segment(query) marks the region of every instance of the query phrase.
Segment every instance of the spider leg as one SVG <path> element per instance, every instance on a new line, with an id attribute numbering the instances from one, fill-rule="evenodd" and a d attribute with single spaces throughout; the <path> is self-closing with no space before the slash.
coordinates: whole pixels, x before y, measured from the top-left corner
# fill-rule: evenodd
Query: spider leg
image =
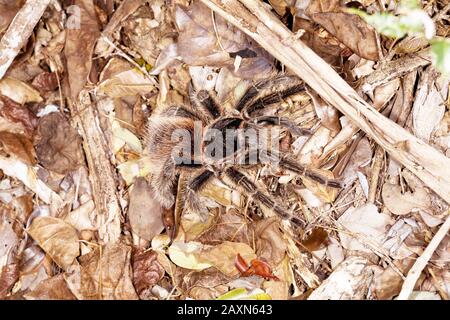
<path id="1" fill-rule="evenodd" d="M 299 218 L 291 214 L 288 210 L 284 208 L 271 198 L 267 193 L 262 191 L 244 174 L 235 168 L 229 167 L 222 173 L 223 178 L 230 183 L 241 189 L 244 193 L 252 197 L 253 200 L 262 205 L 274 211 L 281 219 L 288 220 L 300 227 L 304 227 L 304 222 Z"/>
<path id="2" fill-rule="evenodd" d="M 299 136 L 308 135 L 308 136 L 312 134 L 311 130 L 301 128 L 299 127 L 293 122 L 288 119 L 278 116 L 261 116 L 253 119 L 252 121 L 254 124 L 267 125 L 275 125 L 283 127 L 287 129 L 293 134 Z"/>
<path id="3" fill-rule="evenodd" d="M 328 178 L 321 174 L 309 168 L 286 156 L 280 157 L 278 165 L 283 168 L 287 170 L 300 175 L 311 179 L 325 186 L 336 188 L 342 188 L 342 184 L 339 180 L 333 179 Z"/>
<path id="4" fill-rule="evenodd" d="M 281 102 L 286 98 L 292 95 L 304 90 L 304 86 L 301 80 L 297 76 L 279 75 L 277 77 L 263 80 L 250 87 L 236 105 L 236 109 L 244 114 L 247 118 L 251 118 L 259 111 L 273 104 Z"/>
<path id="5" fill-rule="evenodd" d="M 223 113 L 223 109 L 217 101 L 213 93 L 203 89 L 196 92 L 191 87 L 189 88 L 190 94 L 191 103 L 198 108 L 200 112 L 203 112 L 202 116 L 203 115 L 210 120 L 219 118 Z"/>
<path id="6" fill-rule="evenodd" d="M 213 171 L 206 170 L 202 170 L 191 179 L 186 187 L 186 203 L 190 210 L 199 212 L 202 211 L 201 202 L 199 198 L 198 193 L 211 179 L 214 175 Z"/>

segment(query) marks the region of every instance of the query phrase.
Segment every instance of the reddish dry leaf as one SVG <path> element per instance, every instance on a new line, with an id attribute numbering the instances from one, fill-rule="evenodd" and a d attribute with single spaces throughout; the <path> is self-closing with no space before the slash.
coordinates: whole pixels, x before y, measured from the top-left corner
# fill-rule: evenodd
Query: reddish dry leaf
<path id="1" fill-rule="evenodd" d="M 17 158 L 23 162 L 27 164 L 32 166 L 36 164 L 36 156 L 34 148 L 32 142 L 26 137 L 22 135 L 18 134 L 14 134 L 9 132 L 4 131 L 0 133 L 0 147 L 8 154 Z"/>
<path id="2" fill-rule="evenodd" d="M 270 265 L 266 262 L 259 259 L 253 259 L 250 263 L 249 267 L 247 263 L 238 253 L 235 261 L 235 265 L 242 277 L 247 277 L 255 275 L 260 276 L 266 279 L 280 280 L 273 274 Z"/>
<path id="3" fill-rule="evenodd" d="M 59 113 L 52 113 L 41 118 L 38 126 L 36 140 L 36 151 L 39 163 L 49 170 L 62 174 L 66 174 L 70 171 L 74 170 L 84 164 L 83 152 L 81 146 L 81 140 L 77 132 L 68 122 L 64 116 Z"/>
<path id="4" fill-rule="evenodd" d="M 26 131 L 26 136 L 33 136 L 34 131 L 37 125 L 37 117 L 26 107 L 20 104 L 5 96 L 0 95 L 0 116 L 4 117 L 12 122 L 22 124 Z"/>
<path id="5" fill-rule="evenodd" d="M 43 72 L 34 78 L 32 82 L 32 86 L 37 89 L 40 93 L 50 92 L 56 90 L 58 87 L 58 78 L 56 73 L 54 72 Z"/>
<path id="6" fill-rule="evenodd" d="M 78 95 L 86 83 L 92 66 L 92 53 L 96 42 L 99 36 L 99 29 L 93 0 L 75 0 L 74 4 L 80 10 L 79 15 L 81 19 L 80 24 L 80 28 L 70 28 L 66 30 L 65 56 L 67 61 L 67 70 L 70 87 L 70 93 L 73 100 L 77 99 Z"/>
<path id="7" fill-rule="evenodd" d="M 133 283 L 136 290 L 141 299 L 147 299 L 152 296 L 151 291 L 154 285 L 158 283 L 163 277 L 165 272 L 164 269 L 158 261 L 156 252 L 150 250 L 146 251 L 138 250 L 133 255 Z"/>

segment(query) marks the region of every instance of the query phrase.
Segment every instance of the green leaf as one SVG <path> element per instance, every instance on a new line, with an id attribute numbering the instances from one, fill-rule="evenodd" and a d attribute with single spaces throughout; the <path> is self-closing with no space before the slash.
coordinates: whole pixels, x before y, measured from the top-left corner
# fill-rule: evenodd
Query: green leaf
<path id="1" fill-rule="evenodd" d="M 435 65 L 437 69 L 445 75 L 450 75 L 450 39 L 444 38 L 437 38 L 432 41 L 431 48 L 433 56 L 433 60 Z"/>

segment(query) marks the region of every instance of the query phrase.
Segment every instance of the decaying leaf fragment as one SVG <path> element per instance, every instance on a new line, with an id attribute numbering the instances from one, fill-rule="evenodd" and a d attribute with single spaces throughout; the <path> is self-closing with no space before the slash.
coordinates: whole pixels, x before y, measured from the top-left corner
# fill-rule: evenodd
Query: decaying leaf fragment
<path id="1" fill-rule="evenodd" d="M 54 112 L 40 118 L 37 131 L 36 143 L 36 152 L 38 157 L 38 161 L 46 168 L 61 174 L 65 174 L 75 169 L 84 164 L 84 159 L 81 144 L 81 140 L 77 131 L 73 128 L 62 114 Z"/>

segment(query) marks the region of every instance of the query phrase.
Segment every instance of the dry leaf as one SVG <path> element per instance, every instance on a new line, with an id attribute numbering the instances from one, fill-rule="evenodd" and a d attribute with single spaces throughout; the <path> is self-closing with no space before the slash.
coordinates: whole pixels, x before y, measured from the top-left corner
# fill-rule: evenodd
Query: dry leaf
<path id="1" fill-rule="evenodd" d="M 133 231 L 142 238 L 146 240 L 151 241 L 155 235 L 159 234 L 163 231 L 164 227 L 162 220 L 162 212 L 163 208 L 155 198 L 152 190 L 144 178 L 137 178 L 130 192 L 130 201 L 128 215 L 131 227 Z"/>
<path id="2" fill-rule="evenodd" d="M 38 75 L 34 78 L 31 85 L 42 93 L 50 92 L 56 90 L 58 87 L 58 77 L 56 73 L 54 72 L 43 72 Z"/>
<path id="3" fill-rule="evenodd" d="M 81 146 L 81 140 L 76 130 L 71 126 L 63 115 L 59 113 L 51 113 L 39 119 L 35 145 L 39 163 L 48 169 L 61 174 L 65 174 L 79 167 L 84 164 L 84 158 Z"/>
<path id="4" fill-rule="evenodd" d="M 242 243 L 226 241 L 216 246 L 207 248 L 203 248 L 199 254 L 199 260 L 209 262 L 210 264 L 218 269 L 223 273 L 228 276 L 234 276 L 238 274 L 238 271 L 235 266 L 235 258 L 239 253 L 246 261 L 250 261 L 255 260 L 256 256 L 252 248 L 246 244 Z"/>
<path id="5" fill-rule="evenodd" d="M 33 136 L 34 130 L 37 125 L 37 117 L 32 113 L 31 113 L 29 109 L 5 96 L 0 95 L 0 116 L 4 117 L 10 121 L 15 123 L 19 123 L 23 125 L 24 129 L 26 130 L 27 136 Z"/>
<path id="6" fill-rule="evenodd" d="M 32 166 L 36 164 L 36 156 L 34 148 L 32 142 L 26 137 L 22 135 L 10 133 L 11 132 L 2 131 L 0 134 L 0 145 L 6 153 L 10 154 L 9 155 L 17 158 L 26 164 Z"/>
<path id="7" fill-rule="evenodd" d="M 263 50 L 249 41 L 246 35 L 233 26 L 229 25 L 220 15 L 215 15 L 214 21 L 214 25 L 210 9 L 200 2 L 196 2 L 187 9 L 177 6 L 175 10 L 175 21 L 180 33 L 178 39 L 178 53 L 186 64 L 193 66 L 206 66 L 227 67 L 231 70 L 234 70 L 234 65 L 235 57 L 239 55 L 243 60 L 236 74 L 241 77 L 247 78 L 262 77 L 268 74 L 272 69 L 272 65 L 271 60 Z"/>
<path id="8" fill-rule="evenodd" d="M 368 266 L 369 262 L 365 258 L 361 257 L 351 256 L 341 263 L 321 285 L 311 293 L 307 300 L 360 300 L 365 298 L 367 294 L 369 285 L 372 279 L 372 273 Z"/>
<path id="9" fill-rule="evenodd" d="M 70 266 L 71 266 L 75 259 L 80 253 L 80 249 L 78 236 L 76 230 L 71 226 L 62 220 L 54 217 L 42 216 L 34 219 L 28 231 L 30 235 L 39 245 L 53 260 L 60 267 L 65 270 Z"/>
<path id="10" fill-rule="evenodd" d="M 263 259 L 273 266 L 279 265 L 284 258 L 286 254 L 287 246 L 285 242 L 282 234 L 280 228 L 279 220 L 275 217 L 273 218 L 265 219 L 258 222 L 255 227 L 256 249 L 256 253 L 258 257 Z"/>
<path id="11" fill-rule="evenodd" d="M 23 295 L 28 300 L 76 300 L 76 298 L 69 289 L 67 284 L 62 273 L 42 281 L 31 291 Z"/>
<path id="12" fill-rule="evenodd" d="M 101 299 L 110 300 L 114 299 L 119 300 L 134 300 L 138 298 L 132 283 L 132 270 L 130 261 L 132 248 L 121 243 L 108 243 L 102 247 L 96 249 L 90 253 L 79 257 L 80 264 L 73 267 L 68 272 L 65 278 L 72 293 L 80 300 L 84 300 Z"/>
<path id="13" fill-rule="evenodd" d="M 37 91 L 30 86 L 23 82 L 12 78 L 6 77 L 0 81 L 0 94 L 7 97 L 17 103 L 22 104 L 33 102 L 41 102 L 43 100 L 38 91 Z"/>
<path id="14" fill-rule="evenodd" d="M 141 299 L 151 297 L 151 289 L 161 280 L 165 273 L 164 269 L 158 261 L 156 252 L 150 250 L 146 251 L 139 250 L 133 254 L 133 283 L 136 290 Z"/>
<path id="15" fill-rule="evenodd" d="M 367 252 L 372 252 L 367 245 L 363 245 L 363 239 L 373 245 L 381 246 L 384 236 L 385 238 L 386 228 L 392 221 L 391 217 L 386 214 L 378 212 L 378 208 L 373 204 L 369 203 L 357 208 L 351 207 L 344 212 L 338 221 L 345 229 L 339 232 L 339 236 L 343 247 L 349 250 L 357 250 Z M 348 234 L 348 231 L 358 237 L 358 238 Z"/>
<path id="16" fill-rule="evenodd" d="M 382 190 L 382 197 L 385 205 L 393 214 L 400 215 L 405 215 L 409 213 L 415 209 L 419 209 L 428 210 L 431 205 L 431 201 L 429 193 L 423 188 L 417 188 L 413 192 L 407 191 L 403 194 L 401 186 L 395 184 L 385 183 Z"/>
<path id="17" fill-rule="evenodd" d="M 98 94 L 105 94 L 112 98 L 118 98 L 130 96 L 141 95 L 145 95 L 151 92 L 155 87 L 154 83 L 146 77 L 143 73 L 139 71 L 135 68 L 114 75 L 101 83 L 98 88 Z"/>
<path id="18" fill-rule="evenodd" d="M 99 28 L 93 0 L 75 0 L 73 4 L 79 9 L 80 24 L 78 28 L 68 28 L 66 31 L 66 39 L 64 51 L 67 62 L 67 70 L 70 87 L 70 94 L 72 99 L 76 100 L 78 95 L 85 85 L 92 66 L 92 60 L 91 58 L 94 46 L 99 36 Z"/>

